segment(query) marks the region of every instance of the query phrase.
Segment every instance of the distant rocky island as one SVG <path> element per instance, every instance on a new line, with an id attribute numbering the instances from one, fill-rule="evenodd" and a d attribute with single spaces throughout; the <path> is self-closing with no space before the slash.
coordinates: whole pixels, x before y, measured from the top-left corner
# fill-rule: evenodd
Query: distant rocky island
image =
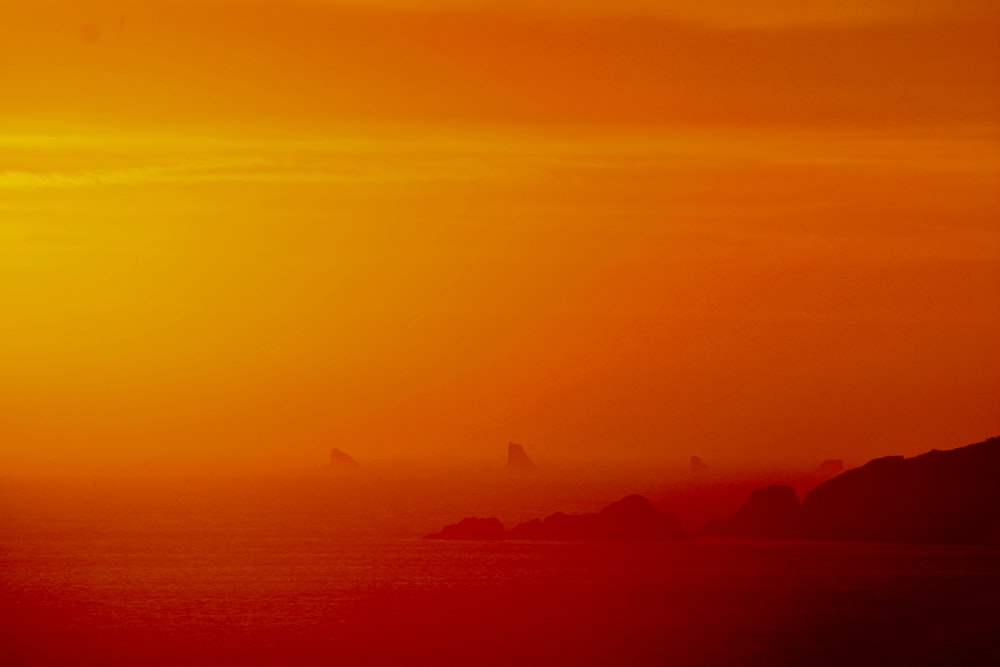
<path id="1" fill-rule="evenodd" d="M 467 518 L 456 524 L 445 526 L 440 532 L 428 535 L 428 539 L 476 540 L 489 539 L 610 541 L 639 540 L 674 540 L 684 536 L 679 520 L 673 515 L 655 508 L 646 497 L 638 495 L 630 495 L 605 507 L 599 512 L 572 515 L 558 512 L 542 519 L 534 519 L 514 527 L 508 533 L 498 518 Z"/>
<path id="2" fill-rule="evenodd" d="M 360 465 L 353 457 L 337 448 L 332 448 L 330 455 L 330 466 L 334 468 L 345 469 L 352 469 L 359 468 Z"/>
<path id="3" fill-rule="evenodd" d="M 765 539 L 800 539 L 970 544 L 1000 543 L 1000 436 L 982 442 L 947 451 L 934 450 L 915 457 L 892 456 L 875 459 L 860 467 L 844 471 L 814 487 L 801 503 L 792 487 L 776 485 L 755 489 L 742 507 L 731 517 L 710 522 L 698 533 L 708 536 Z M 611 504 L 597 513 L 570 515 L 559 512 L 506 530 L 498 519 L 468 518 L 427 537 L 437 539 L 614 540 L 658 540 L 683 538 L 684 533 L 676 516 L 655 508 L 646 498 L 634 494 Z M 841 466 L 839 461 L 824 462 L 822 469 L 832 473 Z"/>
<path id="4" fill-rule="evenodd" d="M 692 455 L 689 460 L 689 469 L 692 474 L 703 474 L 710 471 L 710 467 L 697 455 Z"/>
<path id="5" fill-rule="evenodd" d="M 522 471 L 534 469 L 534 463 L 521 445 L 509 441 L 506 468 L 507 470 L 516 471 Z"/>
<path id="6" fill-rule="evenodd" d="M 488 518 L 468 517 L 463 519 L 458 523 L 445 526 L 440 532 L 426 536 L 427 539 L 465 540 L 492 540 L 505 539 L 508 535 L 500 520 L 492 517 Z"/>

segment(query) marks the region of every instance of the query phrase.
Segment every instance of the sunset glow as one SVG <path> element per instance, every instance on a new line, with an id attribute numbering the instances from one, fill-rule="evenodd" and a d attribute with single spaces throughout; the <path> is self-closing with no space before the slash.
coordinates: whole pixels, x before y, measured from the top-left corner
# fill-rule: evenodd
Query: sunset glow
<path id="1" fill-rule="evenodd" d="M 509 439 L 532 443 L 537 457 L 558 460 L 611 451 L 622 462 L 685 460 L 692 451 L 737 465 L 813 462 L 832 455 L 860 462 L 892 445 L 913 454 L 941 442 L 969 442 L 995 432 L 1000 385 L 1000 16 L 993 2 L 765 2 L 566 2 L 273 2 L 69 0 L 11 3 L 0 28 L 0 463 L 6 470 L 312 465 L 337 441 L 373 461 L 486 461 Z"/>
<path id="2" fill-rule="evenodd" d="M 0 0 L 0 667 L 513 667 L 997 667 L 1000 663 L 1000 2 L 987 0 Z"/>

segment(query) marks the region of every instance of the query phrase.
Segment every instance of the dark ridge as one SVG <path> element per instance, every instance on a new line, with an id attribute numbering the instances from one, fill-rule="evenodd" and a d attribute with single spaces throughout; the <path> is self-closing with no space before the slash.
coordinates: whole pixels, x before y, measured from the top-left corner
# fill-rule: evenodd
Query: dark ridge
<path id="1" fill-rule="evenodd" d="M 791 538 L 799 536 L 801 532 L 801 507 L 795 492 L 791 487 L 782 485 L 773 485 L 752 491 L 746 503 L 727 521 L 716 528 L 719 534 L 737 537 L 764 538 Z"/>
<path id="2" fill-rule="evenodd" d="M 505 537 L 524 540 L 542 540 L 613 541 L 670 540 L 682 538 L 684 534 L 676 517 L 657 509 L 643 496 L 631 495 L 609 505 L 597 513 L 572 515 L 559 512 L 542 519 L 534 519 L 519 525 L 506 534 L 498 519 L 467 518 L 458 523 L 447 526 L 438 533 L 427 537 L 433 539 L 478 540 L 501 539 Z"/>
<path id="3" fill-rule="evenodd" d="M 469 517 L 463 519 L 458 523 L 445 526 L 440 532 L 426 536 L 426 539 L 461 540 L 496 540 L 505 539 L 508 535 L 499 519 L 492 517 L 487 518 Z"/>
<path id="4" fill-rule="evenodd" d="M 825 478 L 829 478 L 841 474 L 844 470 L 844 464 L 842 460 L 838 459 L 829 459 L 823 461 L 817 469 L 816 473 Z"/>
<path id="5" fill-rule="evenodd" d="M 773 486 L 754 490 L 747 501 L 731 518 L 710 521 L 701 530 L 704 535 L 759 538 L 787 538 L 928 543 L 1000 543 L 1000 438 L 992 438 L 984 442 L 948 451 L 935 450 L 907 459 L 901 456 L 888 456 L 875 459 L 860 468 L 852 469 L 822 483 L 809 492 L 801 506 L 790 486 Z"/>
<path id="6" fill-rule="evenodd" d="M 947 451 L 934 450 L 908 459 L 898 456 L 881 457 L 818 485 L 807 495 L 803 504 L 803 535 L 814 539 L 893 541 L 935 543 L 1000 543 L 1000 436 L 983 442 Z"/>
<path id="7" fill-rule="evenodd" d="M 753 490 L 745 504 L 730 518 L 711 522 L 701 531 L 705 534 L 736 537 L 973 544 L 983 543 L 1000 544 L 1000 436 L 987 441 L 947 451 L 934 450 L 908 459 L 901 456 L 881 457 L 829 479 L 810 491 L 801 505 L 792 487 L 775 485 Z M 599 512 L 573 515 L 560 512 L 518 525 L 507 533 L 498 519 L 466 519 L 432 536 L 441 539 L 501 539 L 505 537 L 527 540 L 673 540 L 684 536 L 677 518 L 654 507 L 645 497 L 633 494 L 611 504 Z"/>

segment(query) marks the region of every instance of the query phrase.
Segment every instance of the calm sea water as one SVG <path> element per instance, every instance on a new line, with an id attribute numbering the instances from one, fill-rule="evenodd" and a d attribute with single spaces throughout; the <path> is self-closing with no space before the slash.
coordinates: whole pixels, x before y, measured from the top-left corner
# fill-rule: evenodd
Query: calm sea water
<path id="1" fill-rule="evenodd" d="M 287 510 L 236 515 L 204 524 L 162 514 L 143 523 L 30 517 L 20 509 L 5 513 L 0 540 L 0 665 L 1000 665 L 1000 549 L 867 544 L 702 541 L 634 544 L 432 542 L 413 537 L 339 536 L 335 530 L 309 530 L 309 521 L 285 522 Z"/>

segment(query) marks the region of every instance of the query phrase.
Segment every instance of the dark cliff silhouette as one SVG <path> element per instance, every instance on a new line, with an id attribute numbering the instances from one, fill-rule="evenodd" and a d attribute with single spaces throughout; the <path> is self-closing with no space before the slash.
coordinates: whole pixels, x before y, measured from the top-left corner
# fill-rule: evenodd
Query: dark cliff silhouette
<path id="1" fill-rule="evenodd" d="M 674 515 L 658 510 L 644 496 L 631 495 L 609 505 L 597 513 L 571 515 L 559 512 L 542 519 L 535 519 L 515 527 L 509 534 L 514 539 L 571 540 L 652 540 L 677 539 L 684 536 L 679 521 Z"/>
<path id="2" fill-rule="evenodd" d="M 447 526 L 438 533 L 427 537 L 433 539 L 475 540 L 508 538 L 527 540 L 569 540 L 592 541 L 629 540 L 670 540 L 682 538 L 684 534 L 677 517 L 656 508 L 643 496 L 632 495 L 612 503 L 597 513 L 571 515 L 559 512 L 542 519 L 534 519 L 518 526 L 506 534 L 498 519 L 467 518 L 458 523 Z"/>
<path id="3" fill-rule="evenodd" d="M 700 531 L 707 535 L 752 538 L 802 538 L 806 539 L 969 544 L 1000 543 L 1000 436 L 986 441 L 947 451 L 934 450 L 915 457 L 892 456 L 875 459 L 860 468 L 851 469 L 812 488 L 801 505 L 793 488 L 776 484 L 753 490 L 745 504 L 731 517 L 710 522 Z M 432 537 L 444 539 L 605 540 L 649 540 L 680 539 L 684 534 L 676 516 L 658 510 L 644 496 L 632 495 L 609 505 L 599 512 L 574 515 L 558 512 L 543 519 L 533 519 L 506 532 L 498 519 L 468 519 L 448 527 Z"/>
<path id="4" fill-rule="evenodd" d="M 348 469 L 359 468 L 360 464 L 356 460 L 346 453 L 336 448 L 331 450 L 330 457 L 330 466 L 336 468 Z"/>
<path id="5" fill-rule="evenodd" d="M 507 538 L 507 533 L 499 519 L 491 517 L 487 518 L 470 517 L 463 519 L 458 523 L 445 526 L 440 532 L 428 535 L 426 539 L 467 540 L 494 540 Z"/>
<path id="6" fill-rule="evenodd" d="M 942 543 L 967 543 L 1000 542 L 1000 436 L 983 442 L 947 451 L 934 450 L 912 458 L 893 456 L 876 459 L 859 468 L 855 468 L 821 484 L 807 494 L 802 507 L 803 536 L 818 539 L 896 541 Z"/>
<path id="7" fill-rule="evenodd" d="M 735 537 L 762 538 L 793 538 L 801 535 L 801 507 L 795 492 L 791 487 L 783 485 L 773 485 L 752 491 L 747 501 L 730 519 L 714 522 L 705 528 L 704 533 Z"/>
<path id="8" fill-rule="evenodd" d="M 520 471 L 525 470 L 529 470 L 534 468 L 534 464 L 521 445 L 509 441 L 506 468 L 510 470 Z"/>
<path id="9" fill-rule="evenodd" d="M 824 460 L 817 469 L 816 474 L 824 478 L 829 478 L 841 474 L 844 470 L 844 464 L 842 460 L 838 459 L 830 459 L 828 460 Z"/>
<path id="10" fill-rule="evenodd" d="M 948 451 L 934 450 L 915 457 L 890 456 L 872 460 L 862 467 L 849 470 L 820 484 L 809 492 L 800 506 L 793 490 L 786 486 L 773 486 L 754 490 L 745 504 L 730 518 L 710 522 L 701 530 L 704 534 L 720 536 L 762 538 L 784 538 L 931 543 L 1000 543 L 1000 436 L 980 443 Z"/>

